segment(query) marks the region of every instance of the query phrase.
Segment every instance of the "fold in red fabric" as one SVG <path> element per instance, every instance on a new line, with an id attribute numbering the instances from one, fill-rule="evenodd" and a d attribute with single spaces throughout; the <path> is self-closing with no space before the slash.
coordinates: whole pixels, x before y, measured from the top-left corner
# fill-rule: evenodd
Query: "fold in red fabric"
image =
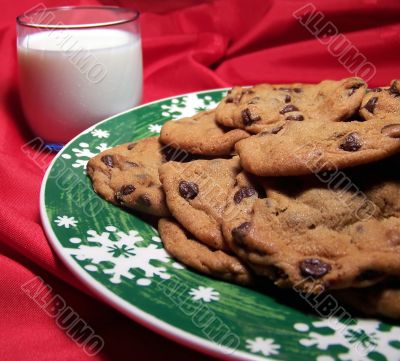
<path id="1" fill-rule="evenodd" d="M 267 82 L 317 82 L 323 79 L 338 79 L 350 76 L 364 76 L 371 86 L 387 85 L 391 79 L 399 78 L 400 4 L 399 0 L 321 1 L 308 2 L 291 0 L 210 0 L 206 1 L 186 0 L 167 1 L 147 0 L 130 1 L 70 0 L 66 5 L 115 5 L 138 8 L 141 12 L 144 65 L 144 102 L 182 93 L 213 88 Z M 0 360 L 110 360 L 141 359 L 160 360 L 167 358 L 202 360 L 209 358 L 185 349 L 150 332 L 87 295 L 85 288 L 66 269 L 51 249 L 44 234 L 39 217 L 39 190 L 43 176 L 52 156 L 35 154 L 35 150 L 22 147 L 34 137 L 27 126 L 19 102 L 17 81 L 15 17 L 38 4 L 36 0 L 20 0 L 3 4 L 0 16 L 0 181 Z M 52 287 L 51 295 L 61 295 L 67 302 L 105 341 L 104 350 L 92 357 L 85 354 L 23 290 L 21 285 L 38 275 Z M 41 2 L 47 7 L 65 5 L 65 1 L 51 0 Z"/>

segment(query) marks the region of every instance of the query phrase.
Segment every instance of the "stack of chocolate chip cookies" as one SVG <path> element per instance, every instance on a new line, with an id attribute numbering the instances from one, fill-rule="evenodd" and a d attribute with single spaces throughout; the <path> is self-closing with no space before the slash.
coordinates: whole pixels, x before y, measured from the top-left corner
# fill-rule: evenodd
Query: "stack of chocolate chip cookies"
<path id="1" fill-rule="evenodd" d="M 367 84 L 359 78 L 350 78 L 339 81 L 326 80 L 318 84 L 273 85 L 263 84 L 248 88 L 233 87 L 215 109 L 164 124 L 160 136 L 117 146 L 90 159 L 87 169 L 95 191 L 107 200 L 118 205 L 159 217 L 158 229 L 166 250 L 179 261 L 196 270 L 211 276 L 246 285 L 257 279 L 270 279 L 277 287 L 292 288 L 309 293 L 332 292 L 339 299 L 365 313 L 400 319 L 400 81 L 393 81 L 389 87 L 368 89 Z"/>

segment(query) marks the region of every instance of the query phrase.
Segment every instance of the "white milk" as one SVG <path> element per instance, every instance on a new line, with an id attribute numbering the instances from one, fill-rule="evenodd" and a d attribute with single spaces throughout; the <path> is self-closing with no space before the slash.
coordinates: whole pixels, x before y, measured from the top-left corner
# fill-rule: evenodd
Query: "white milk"
<path id="1" fill-rule="evenodd" d="M 66 142 L 81 131 L 99 121 L 117 113 L 139 104 L 142 93 L 142 59 L 140 38 L 125 31 L 110 29 L 77 29 L 39 32 L 25 37 L 18 46 L 20 78 L 20 91 L 24 112 L 34 133 L 47 141 L 58 142 Z"/>

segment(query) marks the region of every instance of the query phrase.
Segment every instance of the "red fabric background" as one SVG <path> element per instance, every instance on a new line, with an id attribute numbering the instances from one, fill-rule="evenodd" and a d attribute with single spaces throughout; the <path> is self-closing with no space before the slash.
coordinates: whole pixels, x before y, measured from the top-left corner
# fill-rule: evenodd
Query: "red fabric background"
<path id="1" fill-rule="evenodd" d="M 42 167 L 34 163 L 21 151 L 21 146 L 34 137 L 25 125 L 18 98 L 15 43 L 15 17 L 37 4 L 37 0 L 20 0 L 11 2 L 2 0 L 0 16 L 0 178 L 1 182 L 0 201 L 0 360 L 82 360 L 89 359 L 21 289 L 21 285 L 38 274 L 54 289 L 54 293 L 62 296 L 105 341 L 105 348 L 92 360 L 163 360 L 172 356 L 177 360 L 203 360 L 207 357 L 183 348 L 154 334 L 83 293 L 84 287 L 78 283 L 55 256 L 48 244 L 40 223 L 38 201 L 40 184 L 46 167 L 52 157 L 45 157 Z M 165 1 L 149 0 L 138 1 L 126 0 L 103 1 L 99 0 L 42 1 L 46 6 L 86 4 L 110 4 L 137 8 L 143 12 L 141 17 L 144 57 L 144 102 L 181 93 L 236 84 L 249 84 L 261 82 L 316 82 L 327 77 L 337 79 L 351 75 L 291 14 L 303 5 L 304 1 L 276 0 L 210 0 L 206 1 L 186 0 Z M 340 0 L 336 1 L 313 1 L 317 8 L 325 15 L 324 22 L 332 21 L 378 70 L 369 84 L 373 86 L 382 85 L 399 76 L 400 4 L 398 0 L 362 0 L 355 2 Z"/>

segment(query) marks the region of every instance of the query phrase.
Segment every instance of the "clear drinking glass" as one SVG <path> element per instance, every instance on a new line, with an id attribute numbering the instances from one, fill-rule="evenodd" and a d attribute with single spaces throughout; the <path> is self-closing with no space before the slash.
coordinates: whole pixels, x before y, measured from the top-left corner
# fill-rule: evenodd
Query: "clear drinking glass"
<path id="1" fill-rule="evenodd" d="M 101 120 L 139 104 L 142 96 L 142 55 L 138 11 L 111 6 L 97 7 L 69 7 L 47 8 L 41 3 L 37 8 L 27 12 L 17 18 L 17 40 L 20 95 L 25 116 L 33 132 L 48 143 L 64 143 L 83 130 Z"/>

